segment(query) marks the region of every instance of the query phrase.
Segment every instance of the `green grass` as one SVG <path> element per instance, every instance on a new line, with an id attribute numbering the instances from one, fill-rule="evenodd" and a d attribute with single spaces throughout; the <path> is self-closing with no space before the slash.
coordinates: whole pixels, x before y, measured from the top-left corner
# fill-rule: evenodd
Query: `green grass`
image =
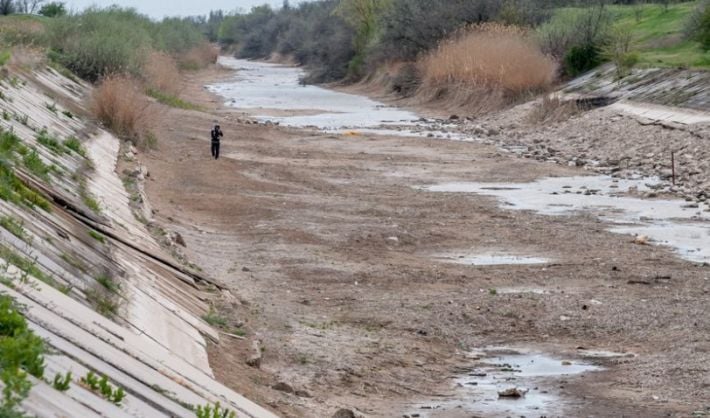
<path id="1" fill-rule="evenodd" d="M 222 316 L 217 312 L 211 308 L 209 312 L 201 317 L 203 320 L 212 326 L 220 328 L 225 328 L 228 324 L 227 319 Z"/>
<path id="2" fill-rule="evenodd" d="M 0 199 L 17 204 L 23 204 L 30 207 L 39 207 L 47 211 L 51 211 L 51 204 L 39 194 L 33 190 L 29 188 L 16 177 L 12 169 L 7 164 L 3 164 L 3 160 L 0 160 Z"/>
<path id="3" fill-rule="evenodd" d="M 698 0 L 680 3 L 670 4 L 667 10 L 660 4 L 620 5 L 613 5 L 607 6 L 615 26 L 629 29 L 633 36 L 634 48 L 639 54 L 639 65 L 647 67 L 677 67 L 699 69 L 710 69 L 710 51 L 703 51 L 698 42 L 687 39 L 684 32 L 689 18 L 698 5 Z M 558 17 L 577 12 L 579 8 L 558 8 L 555 13 Z"/>
<path id="4" fill-rule="evenodd" d="M 639 53 L 640 63 L 647 66 L 660 67 L 710 68 L 710 51 L 705 52 L 700 47 L 700 43 L 686 39 L 684 32 L 685 26 L 689 18 L 697 6 L 698 1 L 672 4 L 666 9 L 660 4 L 648 4 L 632 6 L 610 6 L 609 8 L 613 15 L 615 24 L 624 27 L 630 28 Z"/>
<path id="5" fill-rule="evenodd" d="M 100 233 L 94 230 L 90 230 L 89 233 L 90 236 L 96 240 L 102 243 L 105 243 L 105 237 Z"/>
<path id="6" fill-rule="evenodd" d="M 31 375 L 39 379 L 43 379 L 45 368 L 44 355 L 46 351 L 44 340 L 33 333 L 19 307 L 11 297 L 6 295 L 0 295 L 0 364 L 2 368 L 0 379 L 3 383 L 2 396 L 0 400 L 0 411 L 3 417 L 21 417 L 26 416 L 16 408 L 28 396 L 32 383 L 27 375 Z"/>
<path id="7" fill-rule="evenodd" d="M 8 50 L 0 52 L 0 67 L 1 67 L 7 64 L 11 58 L 11 52 Z"/>
<path id="8" fill-rule="evenodd" d="M 28 242 L 29 240 L 29 236 L 24 228 L 23 223 L 10 216 L 4 216 L 0 218 L 0 225 L 9 232 L 15 236 L 23 241 Z"/>
<path id="9" fill-rule="evenodd" d="M 64 288 L 55 279 L 41 270 L 37 265 L 35 261 L 24 257 L 8 247 L 0 244 L 0 258 L 15 266 L 26 275 L 31 276 L 57 289 L 61 290 Z"/>
<path id="10" fill-rule="evenodd" d="M 120 283 L 116 282 L 113 278 L 106 274 L 102 274 L 95 279 L 105 289 L 109 292 L 115 294 L 119 294 L 121 288 Z"/>
<path id="11" fill-rule="evenodd" d="M 68 149 L 74 152 L 83 157 L 86 157 L 86 150 L 81 143 L 76 137 L 71 136 L 63 141 L 63 145 Z"/>
<path id="12" fill-rule="evenodd" d="M 42 130 L 36 137 L 37 142 L 51 150 L 54 153 L 60 155 L 64 153 L 65 149 L 60 141 L 55 137 L 49 134 L 47 130 Z"/>
<path id="13" fill-rule="evenodd" d="M 51 167 L 43 162 L 43 161 L 39 156 L 36 150 L 32 150 L 23 157 L 23 164 L 29 171 L 42 179 L 46 181 L 50 180 L 49 174 L 51 170 Z"/>
<path id="14" fill-rule="evenodd" d="M 188 110 L 201 110 L 200 106 L 186 101 L 176 96 L 162 92 L 158 90 L 154 89 L 148 89 L 146 92 L 147 95 L 156 99 L 160 103 L 171 107 Z"/>

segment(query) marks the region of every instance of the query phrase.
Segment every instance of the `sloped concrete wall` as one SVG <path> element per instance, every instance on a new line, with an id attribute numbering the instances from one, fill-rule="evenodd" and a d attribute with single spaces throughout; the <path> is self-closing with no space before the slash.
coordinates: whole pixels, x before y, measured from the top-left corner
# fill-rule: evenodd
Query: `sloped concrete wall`
<path id="1" fill-rule="evenodd" d="M 174 263 L 131 212 L 128 194 L 115 170 L 120 148 L 119 139 L 97 126 L 84 114 L 75 114 L 85 109 L 92 87 L 67 79 L 52 69 L 44 68 L 31 73 L 12 73 L 0 83 L 1 128 L 14 132 L 28 149 L 33 149 L 52 170 L 47 177 L 39 178 L 18 161 L 14 168 L 16 175 L 51 202 L 48 210 L 0 200 L 0 216 L 9 218 L 22 225 L 24 233 L 19 237 L 0 226 L 0 242 L 6 253 L 31 261 L 35 269 L 29 273 L 8 259 L 0 259 L 0 273 L 5 280 L 0 289 L 25 307 L 26 316 L 33 330 L 47 341 L 53 352 L 47 356 L 46 379 L 71 370 L 74 378 L 69 391 L 62 392 L 38 380 L 23 405 L 26 411 L 39 417 L 157 417 L 161 416 L 194 417 L 193 406 L 219 402 L 241 416 L 270 418 L 276 416 L 214 380 L 206 352 L 206 337 L 218 341 L 220 335 L 201 319 L 209 307 L 196 283 L 201 278 Z M 124 387 L 128 397 L 118 407 L 77 382 L 90 371 L 108 377 L 112 384 Z M 39 143 L 36 138 L 43 128 L 61 141 L 72 135 L 80 139 L 87 151 L 85 157 L 69 150 L 59 153 Z M 100 203 L 101 213 L 93 213 L 86 203 L 87 196 Z M 113 312 L 99 313 L 101 302 L 109 303 Z M 105 280 L 116 284 L 117 289 L 107 290 Z"/>

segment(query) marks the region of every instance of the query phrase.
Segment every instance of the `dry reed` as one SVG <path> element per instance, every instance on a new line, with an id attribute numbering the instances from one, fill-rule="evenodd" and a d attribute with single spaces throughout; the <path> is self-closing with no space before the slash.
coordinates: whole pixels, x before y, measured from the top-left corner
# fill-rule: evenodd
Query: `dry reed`
<path id="1" fill-rule="evenodd" d="M 168 54 L 160 52 L 153 51 L 148 57 L 143 67 L 143 77 L 147 84 L 148 88 L 156 90 L 173 95 L 178 95 L 180 91 L 181 79 L 176 60 Z"/>
<path id="2" fill-rule="evenodd" d="M 422 58 L 419 63 L 423 80 L 423 88 L 431 88 L 440 89 L 447 86 L 450 90 L 489 91 L 492 96 L 498 97 L 502 95 L 510 98 L 545 89 L 553 83 L 556 72 L 556 63 L 543 53 L 533 37 L 519 27 L 496 24 L 473 25 L 459 32 L 451 38 L 441 43 L 437 49 Z"/>
<path id="3" fill-rule="evenodd" d="M 198 46 L 194 47 L 178 56 L 178 61 L 181 68 L 189 70 L 196 70 L 204 68 L 216 62 L 219 56 L 219 48 L 212 44 L 206 42 Z"/>
<path id="4" fill-rule="evenodd" d="M 140 83 L 134 78 L 123 75 L 112 75 L 104 78 L 98 87 L 94 89 L 91 106 L 93 114 L 108 128 L 120 136 L 132 140 L 136 143 L 140 142 L 143 136 L 149 132 L 148 124 L 152 118 L 153 112 L 150 102 L 143 93 Z"/>

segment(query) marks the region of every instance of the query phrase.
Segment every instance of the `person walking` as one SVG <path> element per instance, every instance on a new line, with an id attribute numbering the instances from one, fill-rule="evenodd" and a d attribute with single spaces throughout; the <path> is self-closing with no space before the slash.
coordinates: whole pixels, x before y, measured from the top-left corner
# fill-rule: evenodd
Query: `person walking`
<path id="1" fill-rule="evenodd" d="M 224 136 L 219 125 L 215 125 L 211 133 L 211 154 L 214 159 L 218 159 L 220 150 L 220 138 Z"/>

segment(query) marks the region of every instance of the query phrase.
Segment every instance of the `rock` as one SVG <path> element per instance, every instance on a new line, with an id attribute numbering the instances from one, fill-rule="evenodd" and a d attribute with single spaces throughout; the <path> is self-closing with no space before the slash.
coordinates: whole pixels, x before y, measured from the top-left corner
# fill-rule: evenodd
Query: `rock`
<path id="1" fill-rule="evenodd" d="M 308 392 L 304 390 L 296 390 L 295 393 L 296 396 L 303 398 L 312 398 L 312 395 Z"/>
<path id="2" fill-rule="evenodd" d="M 525 396 L 529 389 L 514 387 L 497 392 L 499 397 L 512 398 L 519 398 Z"/>
<path id="3" fill-rule="evenodd" d="M 647 236 L 643 235 L 638 235 L 633 241 L 634 244 L 641 245 L 649 245 L 649 239 Z"/>
<path id="4" fill-rule="evenodd" d="M 185 243 L 184 239 L 180 233 L 174 231 L 172 232 L 171 233 L 171 239 L 174 243 L 183 247 L 186 247 L 186 243 Z"/>
<path id="5" fill-rule="evenodd" d="M 251 272 L 251 270 L 247 267 L 246 266 L 242 268 L 242 272 Z"/>
<path id="6" fill-rule="evenodd" d="M 356 416 L 354 412 L 352 410 L 343 408 L 343 409 L 338 410 L 332 417 L 333 418 L 355 418 Z"/>
<path id="7" fill-rule="evenodd" d="M 282 392 L 290 394 L 294 394 L 296 392 L 295 391 L 292 386 L 285 382 L 278 382 L 278 383 L 272 386 L 272 389 Z"/>
<path id="8" fill-rule="evenodd" d="M 252 344 L 252 350 L 253 352 L 251 356 L 247 359 L 246 364 L 257 369 L 260 368 L 261 363 L 262 359 L 262 354 L 261 345 L 259 340 L 254 340 Z"/>
<path id="9" fill-rule="evenodd" d="M 459 116 L 454 114 L 449 117 L 449 120 L 459 120 L 460 118 Z"/>

